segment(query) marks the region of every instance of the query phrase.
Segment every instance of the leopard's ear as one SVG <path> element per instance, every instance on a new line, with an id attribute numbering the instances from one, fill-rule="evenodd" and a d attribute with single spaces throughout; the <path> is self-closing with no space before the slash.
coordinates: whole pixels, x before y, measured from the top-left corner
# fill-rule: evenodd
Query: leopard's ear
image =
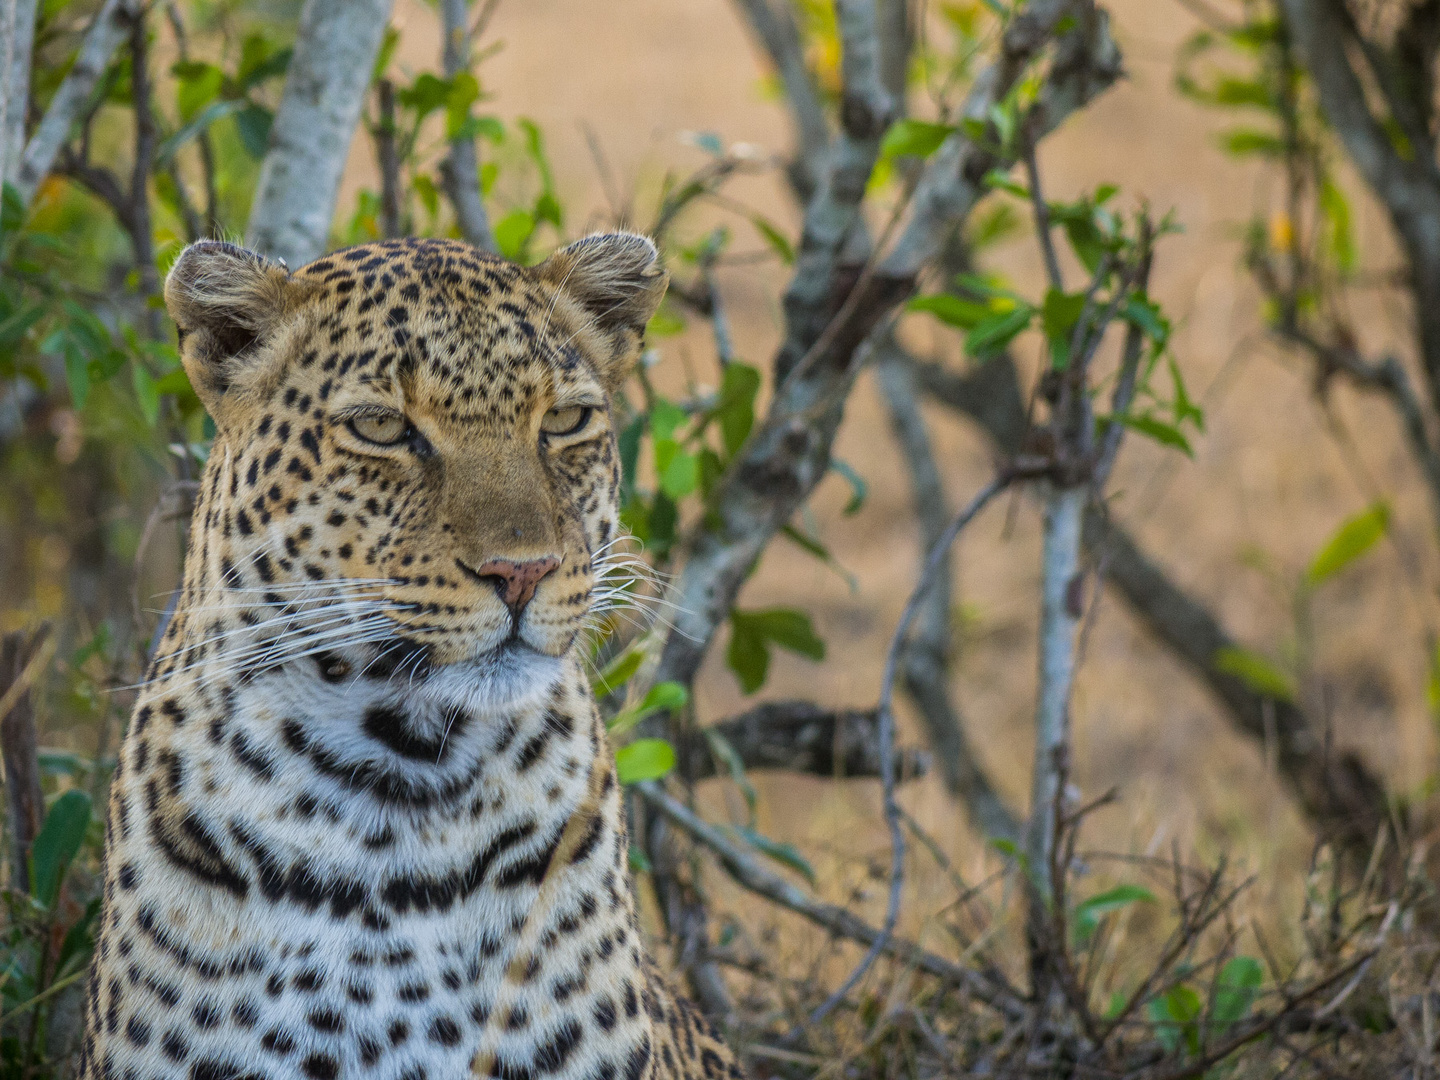
<path id="1" fill-rule="evenodd" d="M 621 383 L 639 355 L 645 327 L 657 309 L 668 285 L 668 276 L 654 243 L 647 237 L 632 233 L 617 232 L 591 235 L 561 249 L 535 269 L 539 277 L 576 301 L 598 331 L 607 355 L 601 358 L 603 376 L 613 389 Z"/>
<path id="2" fill-rule="evenodd" d="M 267 340 L 288 313 L 312 290 L 293 279 L 285 266 L 230 243 L 207 240 L 188 245 L 171 268 L 164 289 L 166 307 L 178 327 L 182 360 L 196 392 L 217 421 L 226 392 L 252 367 Z"/>

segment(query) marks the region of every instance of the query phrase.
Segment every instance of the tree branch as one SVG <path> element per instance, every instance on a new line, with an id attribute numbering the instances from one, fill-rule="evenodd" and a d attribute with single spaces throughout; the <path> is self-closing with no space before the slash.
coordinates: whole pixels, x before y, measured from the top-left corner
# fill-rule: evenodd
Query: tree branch
<path id="1" fill-rule="evenodd" d="M 773 63 L 783 85 L 786 99 L 796 130 L 797 154 L 791 169 L 792 183 L 804 198 L 812 194 L 820 179 L 831 138 L 829 123 L 805 60 L 801 38 L 788 1 L 777 6 L 770 0 L 735 0 L 746 21 Z"/>
<path id="2" fill-rule="evenodd" d="M 795 273 L 810 278 L 795 294 L 797 317 L 787 323 L 787 339 L 775 361 L 777 372 L 794 356 L 793 374 L 780 382 L 764 420 L 759 422 L 714 496 L 712 525 L 698 534 L 676 586 L 676 629 L 668 635 L 656 678 L 689 684 L 758 556 L 828 472 L 831 446 L 843 414 L 844 400 L 865 358 L 857 352 L 870 333 L 914 290 L 916 278 L 954 226 L 963 220 L 983 192 L 979 183 L 989 169 L 1003 162 L 957 133 L 931 159 L 916 191 L 925 191 L 895 249 L 868 277 L 843 259 L 839 244 L 829 244 L 830 261 L 811 259 Z M 1040 55 L 1061 17 L 1080 11 L 1059 41 L 1038 95 L 1047 131 L 1119 76 L 1118 51 L 1108 33 L 1108 21 L 1085 0 L 1054 0 L 1029 4 L 1006 28 L 1000 61 L 979 78 L 968 111 L 982 116 L 1009 91 L 1028 63 Z M 824 321 L 799 310 L 801 298 L 828 313 Z"/>
<path id="3" fill-rule="evenodd" d="M 4 127 L 0 129 L 0 138 L 3 142 L 0 153 L 4 166 L 0 171 L 0 180 L 13 181 L 24 153 L 26 128 L 28 122 L 30 78 L 38 0 L 17 0 L 11 27 L 11 45 L 8 68 L 8 83 Z"/>
<path id="4" fill-rule="evenodd" d="M 1294 704 L 1264 698 L 1217 664 L 1217 656 L 1237 645 L 1212 612 L 1174 583 L 1121 526 L 1093 507 L 1087 512 L 1082 539 L 1103 576 L 1162 646 L 1183 663 L 1215 697 L 1234 729 L 1259 743 L 1272 736 L 1278 740 L 1278 771 L 1317 830 L 1361 863 L 1370 856 L 1377 830 L 1389 822 L 1390 806 L 1384 784 L 1357 754 L 1330 752 L 1307 716 Z M 1001 355 L 962 377 L 937 364 L 913 362 L 918 381 L 934 399 L 973 419 L 1003 453 L 1014 453 L 1020 446 L 1025 428 L 1025 412 L 1013 359 Z"/>
<path id="5" fill-rule="evenodd" d="M 480 191 L 478 158 L 474 135 L 467 135 L 451 140 L 449 155 L 441 167 L 441 178 L 463 236 L 472 245 L 485 252 L 495 253 L 497 248 Z M 469 70 L 472 40 L 467 23 L 467 0 L 440 0 L 444 37 L 443 64 L 447 80 Z"/>
<path id="6" fill-rule="evenodd" d="M 297 267 L 319 256 L 327 247 L 341 177 L 393 0 L 305 0 L 295 47 L 261 171 L 246 234 L 248 247 Z"/>
<path id="7" fill-rule="evenodd" d="M 74 63 L 54 95 L 40 123 L 29 140 L 12 181 L 24 205 L 28 206 L 33 199 L 40 183 L 50 172 L 62 147 L 69 138 L 72 127 L 86 109 L 116 50 L 129 34 L 132 19 L 138 16 L 135 0 L 105 0 L 86 34 Z"/>
<path id="8" fill-rule="evenodd" d="M 654 780 L 633 785 L 646 801 L 673 824 L 713 851 L 733 879 L 746 889 L 796 913 L 836 935 L 869 946 L 880 940 L 880 931 L 839 906 L 822 902 L 765 868 L 758 859 L 730 839 L 722 828 L 704 821 L 668 793 Z M 1005 983 L 998 975 L 983 973 L 955 964 L 902 938 L 892 937 L 885 944 L 884 953 L 963 990 L 1011 1020 L 1022 1019 L 1027 1009 L 1019 993 Z"/>
<path id="9" fill-rule="evenodd" d="M 1304 57 L 1327 118 L 1339 135 L 1354 165 L 1385 207 L 1408 257 L 1418 334 L 1433 406 L 1440 408 L 1440 305 L 1425 301 L 1440 294 L 1440 188 L 1434 163 L 1401 153 L 1368 106 L 1365 90 L 1351 63 L 1346 44 L 1363 45 L 1342 0 L 1281 0 L 1290 32 Z"/>
<path id="10" fill-rule="evenodd" d="M 937 754 L 948 792 L 963 803 L 973 826 L 984 835 L 1017 841 L 1021 832 L 1019 820 L 1001 798 L 968 741 L 962 719 L 953 704 L 949 688 L 950 670 L 952 588 L 951 558 L 947 555 L 943 571 L 936 576 L 901 660 L 905 690 L 919 709 L 931 748 Z M 912 503 L 920 527 L 921 551 L 930 551 L 941 537 L 949 517 L 944 489 L 918 403 L 913 370 L 899 355 L 899 346 L 888 334 L 879 345 L 876 378 L 889 408 L 892 430 L 903 452 L 911 479 Z"/>
<path id="11" fill-rule="evenodd" d="M 735 717 L 698 729 L 688 729 L 675 740 L 681 774 L 698 780 L 725 774 L 723 761 L 719 765 L 706 733 L 718 734 L 733 749 L 747 771 L 777 770 L 828 778 L 875 778 L 880 776 L 880 753 L 876 710 L 828 709 L 806 701 L 765 702 Z M 894 767 L 897 782 L 926 776 L 930 764 L 928 755 L 919 750 L 899 750 Z"/>

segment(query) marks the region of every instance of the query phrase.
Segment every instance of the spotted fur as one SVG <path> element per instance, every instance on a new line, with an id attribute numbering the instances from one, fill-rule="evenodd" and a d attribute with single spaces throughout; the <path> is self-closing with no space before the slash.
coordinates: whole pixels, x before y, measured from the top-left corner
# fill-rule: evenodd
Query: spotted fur
<path id="1" fill-rule="evenodd" d="M 166 283 L 188 373 L 218 426 L 194 514 L 183 590 L 133 714 L 110 797 L 103 915 L 88 999 L 81 1077 L 88 1080 L 449 1079 L 475 1074 L 510 1080 L 739 1080 L 736 1062 L 692 1006 L 669 989 L 644 951 L 626 872 L 629 847 L 612 757 L 576 649 L 598 602 L 616 531 L 618 471 L 609 404 L 666 284 L 647 239 L 615 233 L 582 241 L 526 270 L 452 241 L 397 240 L 333 253 L 294 273 L 226 243 L 199 243 L 183 253 Z"/>

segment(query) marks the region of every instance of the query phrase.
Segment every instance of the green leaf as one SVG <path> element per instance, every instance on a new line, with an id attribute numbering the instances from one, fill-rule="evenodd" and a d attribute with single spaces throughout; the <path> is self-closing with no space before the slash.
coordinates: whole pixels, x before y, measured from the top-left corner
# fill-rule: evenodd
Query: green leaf
<path id="1" fill-rule="evenodd" d="M 754 403 L 762 382 L 761 373 L 754 367 L 738 362 L 727 365 L 724 371 L 717 410 L 726 456 L 733 457 L 750 433 L 754 420 Z"/>
<path id="2" fill-rule="evenodd" d="M 701 729 L 711 751 L 725 766 L 745 801 L 750 822 L 753 825 L 758 800 L 756 790 L 746 774 L 744 762 L 729 740 L 715 727 L 706 727 Z"/>
<path id="3" fill-rule="evenodd" d="M 676 453 L 666 466 L 660 477 L 660 489 L 668 496 L 677 501 L 695 490 L 699 483 L 699 461 L 697 455 L 686 453 Z"/>
<path id="4" fill-rule="evenodd" d="M 1243 1019 L 1248 1015 L 1263 982 L 1263 970 L 1259 960 L 1248 956 L 1236 956 L 1226 962 L 1218 974 L 1213 996 L 1214 1002 L 1210 1018 L 1211 1024 L 1220 1033 L 1227 1027 Z"/>
<path id="5" fill-rule="evenodd" d="M 868 483 L 855 469 L 843 460 L 831 457 L 830 468 L 844 478 L 851 487 L 851 497 L 841 512 L 847 516 L 852 516 L 861 510 L 868 495 Z"/>
<path id="6" fill-rule="evenodd" d="M 1387 503 L 1378 502 L 1359 514 L 1347 519 L 1330 538 L 1315 557 L 1306 573 L 1306 582 L 1313 588 L 1340 572 L 1363 555 L 1386 534 L 1390 519 L 1390 509 Z"/>
<path id="7" fill-rule="evenodd" d="M 438 109 L 445 107 L 449 101 L 452 85 L 450 81 L 442 79 L 431 73 L 426 72 L 419 75 L 412 84 L 399 90 L 396 95 L 397 101 L 403 106 L 414 111 L 418 121 Z"/>
<path id="8" fill-rule="evenodd" d="M 258 105 L 249 105 L 234 115 L 234 123 L 245 151 L 255 160 L 261 160 L 265 155 L 274 118 L 274 114 L 268 109 Z"/>
<path id="9" fill-rule="evenodd" d="M 638 845 L 631 843 L 629 847 L 629 866 L 633 873 L 647 873 L 651 871 L 652 865 L 645 853 Z"/>
<path id="10" fill-rule="evenodd" d="M 1217 670 L 1238 677 L 1257 693 L 1280 701 L 1294 702 L 1296 695 L 1292 680 L 1262 655 L 1238 647 L 1228 646 L 1217 651 L 1211 660 Z"/>
<path id="11" fill-rule="evenodd" d="M 885 159 L 906 156 L 926 158 L 936 151 L 954 130 L 954 126 L 911 119 L 902 119 L 892 124 L 882 139 L 880 153 Z"/>
<path id="12" fill-rule="evenodd" d="M 1184 984 L 1177 984 L 1164 995 L 1151 1000 L 1147 1006 L 1147 1012 L 1156 1028 L 1156 1035 L 1167 1049 L 1173 1053 L 1184 1043 L 1186 1049 L 1192 1054 L 1199 1053 L 1199 1031 L 1196 1022 L 1203 1008 L 1202 999 L 1194 989 Z"/>
<path id="13" fill-rule="evenodd" d="M 1063 227 L 1068 243 L 1088 272 L 1095 274 L 1110 246 L 1094 219 L 1094 208 L 1082 202 L 1078 207 L 1078 211 L 1063 215 Z M 1052 212 L 1062 208 L 1052 207 Z"/>
<path id="14" fill-rule="evenodd" d="M 132 365 L 132 383 L 141 412 L 149 426 L 153 427 L 158 422 L 160 395 L 156 388 L 156 383 L 143 364 L 137 362 Z"/>
<path id="15" fill-rule="evenodd" d="M 818 883 L 813 868 L 793 844 L 786 842 L 778 842 L 749 827 L 731 826 L 732 830 L 752 846 L 773 860 L 798 872 L 813 886 Z"/>
<path id="16" fill-rule="evenodd" d="M 1021 304 L 1014 309 L 990 316 L 975 326 L 967 335 L 965 341 L 965 350 L 969 356 L 981 359 L 987 358 L 1005 349 L 1014 338 L 1028 327 L 1035 312 L 1034 308 L 1027 304 Z"/>
<path id="17" fill-rule="evenodd" d="M 1175 426 L 1152 416 L 1136 415 L 1118 417 L 1119 422 L 1138 433 L 1163 445 L 1178 449 L 1193 459 L 1193 450 L 1184 434 Z"/>
<path id="18" fill-rule="evenodd" d="M 676 404 L 662 398 L 657 399 L 651 410 L 650 424 L 652 437 L 655 441 L 674 440 L 674 433 L 688 418 L 688 414 Z"/>
<path id="19" fill-rule="evenodd" d="M 768 672 L 770 645 L 775 645 L 817 661 L 825 657 L 825 643 L 816 635 L 809 619 L 804 613 L 790 609 L 775 609 L 747 612 L 736 609 L 731 612 L 731 637 L 727 655 L 727 662 L 738 678 L 745 693 L 753 693 L 763 685 Z"/>
<path id="20" fill-rule="evenodd" d="M 791 609 L 769 609 L 750 613 L 733 612 L 731 616 L 748 620 L 759 628 L 761 633 L 774 644 L 815 661 L 823 660 L 826 653 L 825 644 L 814 631 L 810 618 L 805 613 Z"/>
<path id="21" fill-rule="evenodd" d="M 793 265 L 795 258 L 795 252 L 792 244 L 774 225 L 760 215 L 755 215 L 750 218 L 751 222 L 769 247 L 773 250 L 785 265 Z"/>
<path id="22" fill-rule="evenodd" d="M 727 666 L 734 672 L 745 695 L 758 691 L 767 679 L 770 656 L 766 639 L 753 625 L 743 620 L 736 622 L 732 613 L 731 634 L 726 655 Z"/>
<path id="23" fill-rule="evenodd" d="M 1158 345 L 1163 346 L 1168 342 L 1171 328 L 1170 323 L 1157 304 L 1142 296 L 1130 296 L 1121 309 L 1121 316 L 1127 321 L 1135 325 L 1152 341 Z"/>
<path id="24" fill-rule="evenodd" d="M 1137 903 L 1155 903 L 1155 897 L 1149 890 L 1136 884 L 1121 885 L 1093 896 L 1076 905 L 1073 915 L 1077 936 L 1082 942 L 1087 941 L 1097 928 L 1102 917 Z"/>
<path id="25" fill-rule="evenodd" d="M 634 489 L 639 456 L 640 445 L 645 429 L 645 417 L 637 416 L 619 434 L 617 441 L 621 462 L 621 488 L 627 495 Z"/>
<path id="26" fill-rule="evenodd" d="M 194 117 L 220 93 L 225 81 L 224 73 L 215 65 L 198 61 L 187 61 L 174 64 L 171 70 L 178 80 L 177 105 L 182 121 L 188 121 Z"/>
<path id="27" fill-rule="evenodd" d="M 64 340 L 63 349 L 65 376 L 74 407 L 79 410 L 84 408 L 91 386 L 89 360 L 72 337 L 67 335 Z"/>
<path id="28" fill-rule="evenodd" d="M 522 261 L 530 239 L 534 232 L 536 223 L 531 213 L 521 208 L 516 208 L 498 222 L 494 230 L 495 240 L 500 252 L 504 257 L 513 261 Z"/>
<path id="29" fill-rule="evenodd" d="M 677 314 L 669 304 L 662 302 L 661 306 L 652 317 L 646 327 L 645 333 L 647 338 L 667 337 L 681 334 L 686 328 L 686 323 L 682 316 Z"/>
<path id="30" fill-rule="evenodd" d="M 175 133 L 163 141 L 156 151 L 156 163 L 164 167 L 184 145 L 205 131 L 217 121 L 247 107 L 247 103 L 242 99 L 232 99 L 212 102 L 191 119 Z"/>
<path id="31" fill-rule="evenodd" d="M 673 711 L 683 708 L 689 699 L 688 691 L 682 684 L 672 681 L 666 681 L 653 685 L 639 704 L 618 714 L 607 724 L 607 730 L 613 735 L 622 734 L 652 714 L 659 711 Z"/>
<path id="32" fill-rule="evenodd" d="M 991 316 L 992 310 L 989 305 L 967 300 L 953 294 L 941 293 L 916 297 L 907 304 L 907 310 L 932 314 L 945 324 L 969 331 Z"/>
<path id="33" fill-rule="evenodd" d="M 1047 292 L 1041 310 L 1041 326 L 1049 342 L 1053 366 L 1060 370 L 1068 366 L 1070 345 L 1076 324 L 1087 305 L 1086 293 L 1067 293 L 1051 287 Z"/>
<path id="34" fill-rule="evenodd" d="M 1284 141 L 1278 136 L 1265 132 L 1252 129 L 1236 129 L 1222 134 L 1220 138 L 1221 147 L 1233 156 L 1258 156 L 1274 158 L 1283 157 L 1286 150 Z"/>
<path id="35" fill-rule="evenodd" d="M 241 57 L 237 70 L 236 79 L 241 88 L 247 89 L 285 72 L 294 51 L 288 47 L 272 49 L 271 44 L 263 35 L 256 33 L 246 37 L 242 45 Z"/>
<path id="36" fill-rule="evenodd" d="M 615 755 L 618 780 L 623 784 L 631 784 L 646 780 L 659 779 L 674 768 L 676 761 L 675 751 L 668 741 L 661 739 L 638 739 L 619 749 Z"/>
<path id="37" fill-rule="evenodd" d="M 91 819 L 91 799 L 85 792 L 73 789 L 59 797 L 51 806 L 39 833 L 34 840 L 30 853 L 31 893 L 46 909 L 52 908 L 58 898 L 64 875 L 79 849 Z"/>
<path id="38" fill-rule="evenodd" d="M 1349 204 L 1343 192 L 1327 177 L 1321 185 L 1319 193 L 1319 204 L 1328 227 L 1327 241 L 1330 251 L 1342 273 L 1347 274 L 1355 270 L 1357 255 L 1351 228 L 1351 217 Z"/>
<path id="39" fill-rule="evenodd" d="M 614 658 L 592 682 L 592 690 L 597 700 L 603 699 L 622 687 L 632 678 L 639 669 L 644 660 L 644 653 L 638 649 L 631 649 Z"/>
<path id="40" fill-rule="evenodd" d="M 400 35 L 398 30 L 392 25 L 387 25 L 372 71 L 371 83 L 383 77 L 391 62 L 399 43 Z"/>
<path id="41" fill-rule="evenodd" d="M 994 190 L 1004 191 L 1018 198 L 1028 200 L 1030 196 L 1027 188 L 1010 177 L 1009 173 L 997 168 L 989 171 L 983 178 L 984 185 Z"/>

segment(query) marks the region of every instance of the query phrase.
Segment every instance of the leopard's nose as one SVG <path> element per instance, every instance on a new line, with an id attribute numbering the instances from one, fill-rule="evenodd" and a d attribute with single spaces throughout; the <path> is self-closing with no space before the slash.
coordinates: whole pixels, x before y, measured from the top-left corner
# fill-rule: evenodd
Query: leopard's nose
<path id="1" fill-rule="evenodd" d="M 551 556 L 525 561 L 493 559 L 473 568 L 457 559 L 457 564 L 468 574 L 476 579 L 490 583 L 515 619 L 519 618 L 533 597 L 541 581 L 559 567 L 561 559 Z"/>

